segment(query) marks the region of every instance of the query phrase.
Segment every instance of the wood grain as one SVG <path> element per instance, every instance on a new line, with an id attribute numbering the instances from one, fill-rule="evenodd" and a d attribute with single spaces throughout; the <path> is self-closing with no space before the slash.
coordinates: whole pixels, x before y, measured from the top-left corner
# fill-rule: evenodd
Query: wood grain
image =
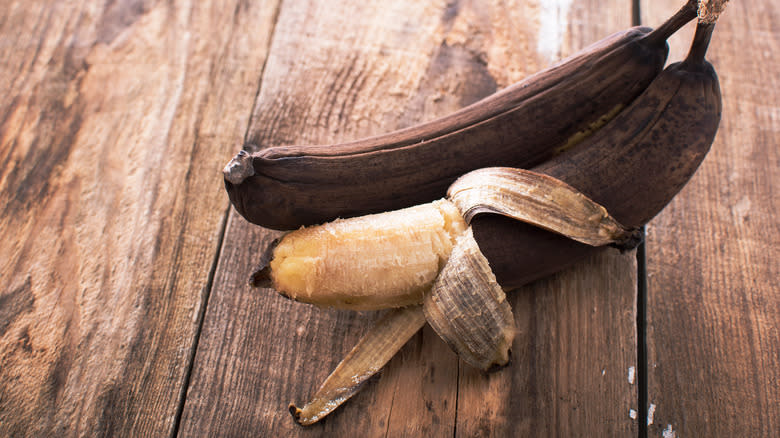
<path id="1" fill-rule="evenodd" d="M 243 139 L 269 41 L 275 4 L 249 5 L 239 2 L 190 2 L 90 1 L 82 2 L 4 1 L 0 29 L 0 194 L 0 256 L 0 436 L 164 436 L 173 434 L 220 240 L 228 201 L 221 187 L 220 167 Z"/>
<path id="2" fill-rule="evenodd" d="M 286 436 L 336 436 L 359 430 L 363 436 L 477 436 L 542 431 L 550 435 L 583 431 L 629 433 L 637 430 L 628 410 L 636 408 L 636 388 L 626 378 L 636 359 L 635 322 L 635 255 L 601 252 L 573 269 L 514 295 L 520 333 L 513 366 L 485 378 L 466 369 L 428 327 L 422 331 L 361 392 L 322 422 L 306 429 L 296 426 L 287 412 L 287 403 L 308 398 L 378 315 L 330 310 L 287 301 L 268 290 L 252 290 L 245 284 L 262 250 L 277 234 L 251 225 L 231 212 L 193 369 L 180 431 L 182 436 L 254 436 L 265 433 Z M 629 25 L 632 14 L 628 2 L 579 2 L 568 7 L 541 2 L 392 2 L 343 0 L 339 2 L 285 1 L 282 6 L 249 133 L 249 140 L 261 146 L 284 144 L 321 144 L 352 139 L 406 126 L 450 112 L 538 70 L 581 47 Z"/>
<path id="3" fill-rule="evenodd" d="M 722 122 L 710 154 L 686 189 L 648 227 L 647 254 L 648 280 L 647 325 L 648 369 L 648 400 L 653 415 L 647 436 L 773 436 L 780 428 L 780 335 L 776 327 L 780 317 L 780 302 L 778 253 L 780 230 L 776 188 L 780 177 L 778 147 L 780 143 L 780 94 L 775 86 L 779 67 L 775 55 L 780 49 L 780 9 L 774 1 L 756 3 L 730 2 L 715 29 L 708 57 L 719 73 L 724 105 Z M 644 18 L 654 21 L 673 1 L 642 2 Z M 689 46 L 692 27 L 673 41 L 672 57 L 679 59 Z"/>

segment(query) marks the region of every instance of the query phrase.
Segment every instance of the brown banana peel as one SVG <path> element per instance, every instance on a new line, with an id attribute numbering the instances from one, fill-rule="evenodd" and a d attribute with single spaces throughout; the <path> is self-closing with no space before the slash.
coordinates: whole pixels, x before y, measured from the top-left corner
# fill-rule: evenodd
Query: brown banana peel
<path id="1" fill-rule="evenodd" d="M 302 425 L 312 425 L 328 414 L 357 392 L 362 384 L 381 369 L 426 322 L 420 305 L 392 310 L 382 317 L 346 356 L 329 376 L 310 400 L 301 409 L 291 403 L 289 409 L 295 420 Z"/>
<path id="2" fill-rule="evenodd" d="M 450 115 L 411 127 L 374 137 L 330 145 L 277 146 L 262 148 L 249 144 L 224 169 L 225 186 L 233 206 L 248 221 L 269 228 L 284 230 L 345 218 L 399 209 L 429 202 L 443 197 L 448 186 L 461 175 L 478 168 L 504 166 L 529 168 L 573 147 L 594 133 L 642 93 L 663 68 L 668 51 L 665 39 L 696 16 L 696 1 L 689 0 L 683 8 L 655 30 L 637 27 L 616 33 L 549 68 Z"/>

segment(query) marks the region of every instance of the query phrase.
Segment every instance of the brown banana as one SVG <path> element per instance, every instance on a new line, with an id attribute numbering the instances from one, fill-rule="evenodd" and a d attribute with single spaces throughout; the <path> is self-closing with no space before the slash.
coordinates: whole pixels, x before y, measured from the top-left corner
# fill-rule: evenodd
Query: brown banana
<path id="1" fill-rule="evenodd" d="M 718 79 L 714 69 L 704 58 L 715 22 L 702 19 L 698 23 L 692 46 L 685 60 L 670 66 L 655 79 L 648 89 L 605 128 L 583 143 L 537 167 L 535 171 L 565 182 L 601 204 L 624 225 L 617 227 L 626 230 L 646 223 L 665 206 L 693 175 L 708 151 L 716 134 L 722 108 Z M 594 248 L 505 216 L 506 208 L 484 207 L 470 200 L 461 210 L 464 216 L 471 217 L 470 211 L 476 208 L 469 229 L 496 278 L 487 277 L 487 283 L 497 282 L 505 289 L 510 289 L 568 265 Z M 487 363 L 503 363 L 510 339 L 506 317 L 499 315 L 507 310 L 501 294 L 486 294 L 483 298 L 498 304 L 489 315 L 482 314 L 488 307 L 467 312 L 462 311 L 465 305 L 435 305 L 446 310 L 443 314 L 424 312 L 431 324 L 445 323 L 443 337 L 460 352 L 471 348 L 458 342 L 476 338 L 477 346 L 492 345 L 494 349 L 479 354 L 495 352 L 500 355 Z M 352 369 L 361 378 L 355 381 L 337 370 L 329 376 L 315 400 L 301 410 L 293 408 L 296 419 L 303 424 L 312 424 L 347 398 L 323 400 L 329 393 L 352 394 L 357 386 L 387 361 L 387 352 L 374 351 L 359 349 L 360 363 L 355 363 L 352 353 L 339 367 Z M 401 321 L 391 314 L 387 329 L 366 336 L 390 338 L 407 334 L 400 330 Z M 446 284 L 460 276 L 473 275 L 467 270 L 445 266 L 435 282 Z M 476 331 L 482 330 L 489 319 L 492 339 L 480 339 Z M 419 316 L 419 305 L 400 312 Z M 465 267 L 473 262 L 457 263 L 458 255 L 446 261 Z M 452 314 L 457 314 L 457 324 L 450 324 Z M 426 295 L 424 306 L 429 306 L 430 296 Z M 319 412 L 319 406 L 327 406 L 327 412 Z M 443 295 L 448 300 L 462 298 Z M 360 345 L 371 345 L 365 338 Z M 462 190 L 456 183 L 452 191 Z M 353 369 L 368 370 L 364 374 Z M 476 332 L 468 331 L 469 324 Z M 546 194 L 536 199 L 546 199 Z"/>
<path id="2" fill-rule="evenodd" d="M 554 66 L 448 116 L 387 134 L 341 144 L 318 146 L 276 146 L 250 153 L 242 150 L 224 169 L 226 190 L 235 209 L 250 222 L 273 229 L 291 229 L 332 220 L 409 207 L 443 197 L 448 186 L 461 175 L 475 169 L 493 166 L 529 167 L 540 163 L 581 141 L 613 117 L 641 93 L 663 68 L 668 50 L 665 39 L 696 16 L 696 1 L 689 0 L 685 6 L 656 30 L 643 27 L 635 27 L 612 35 Z"/>
<path id="3" fill-rule="evenodd" d="M 643 225 L 659 212 L 688 181 L 708 151 L 717 130 L 721 109 L 719 85 L 714 69 L 703 57 L 713 25 L 699 24 L 692 48 L 686 60 L 672 65 L 662 72 L 644 93 L 604 128 L 578 145 L 524 174 L 539 173 L 566 183 L 606 209 L 617 221 L 605 222 L 607 240 L 594 240 L 594 236 L 578 237 L 576 229 L 565 223 L 575 218 L 571 202 L 555 211 L 544 206 L 551 218 L 562 219 L 557 226 L 550 222 L 549 229 L 566 230 L 554 233 L 520 221 L 529 221 L 521 214 L 507 214 L 507 209 L 529 209 L 561 188 L 538 177 L 525 193 L 546 187 L 545 198 L 537 200 L 518 192 L 524 182 L 521 174 L 505 177 L 498 169 L 481 169 L 465 175 L 451 186 L 449 196 L 473 229 L 474 237 L 503 288 L 511 289 L 562 268 L 583 256 L 593 247 L 606 244 L 612 232 L 627 233 L 620 224 L 633 228 Z M 439 201 L 392 212 L 342 220 L 289 233 L 273 252 L 273 260 L 255 275 L 255 281 L 262 280 L 288 297 L 299 301 L 359 310 L 395 307 L 418 303 L 450 255 L 455 237 L 466 227 L 448 200 Z M 487 190 L 472 176 L 486 174 L 494 177 Z M 583 209 L 582 218 L 592 215 L 601 221 L 598 209 L 588 213 Z"/>

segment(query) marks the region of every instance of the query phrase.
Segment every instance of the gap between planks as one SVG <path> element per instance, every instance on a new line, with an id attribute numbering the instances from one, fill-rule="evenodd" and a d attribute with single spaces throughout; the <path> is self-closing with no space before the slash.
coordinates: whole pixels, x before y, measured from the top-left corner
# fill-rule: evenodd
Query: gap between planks
<path id="1" fill-rule="evenodd" d="M 171 437 L 177 437 L 189 387 L 192 372 L 205 317 L 206 311 L 213 286 L 213 282 L 218 263 L 222 255 L 224 238 L 229 220 L 230 209 L 229 205 L 223 216 L 220 226 L 220 230 L 218 238 L 217 247 L 209 271 L 205 288 L 201 299 L 202 305 L 198 311 L 197 328 L 194 337 L 193 346 L 190 353 L 184 377 L 184 381 L 180 392 L 178 405 L 176 410 Z"/>
<path id="2" fill-rule="evenodd" d="M 647 418 L 648 412 L 648 385 L 647 372 L 648 368 L 647 357 L 646 327 L 647 323 L 647 273 L 646 242 L 642 242 L 637 249 L 636 255 L 637 259 L 636 318 L 636 349 L 637 365 L 636 370 L 638 425 L 638 438 L 646 438 L 648 430 Z M 637 26 L 642 25 L 640 0 L 632 0 L 632 25 Z M 642 226 L 642 231 L 645 236 L 646 227 Z"/>
<path id="3" fill-rule="evenodd" d="M 197 327 L 194 338 L 193 347 L 189 356 L 185 374 L 184 382 L 182 386 L 171 435 L 172 438 L 178 437 L 182 418 L 190 385 L 190 381 L 193 369 L 210 297 L 213 287 L 215 274 L 224 249 L 224 240 L 228 226 L 234 215 L 232 204 L 228 203 L 221 222 L 217 246 L 209 271 L 201 302 L 203 303 L 198 312 Z M 268 57 L 267 55 L 263 60 L 263 62 L 255 89 L 255 94 L 243 137 L 243 145 L 247 142 L 254 115 L 264 78 Z M 276 29 L 280 11 L 284 0 L 280 0 L 276 5 L 271 22 L 271 29 L 265 53 L 269 53 L 276 33 Z"/>

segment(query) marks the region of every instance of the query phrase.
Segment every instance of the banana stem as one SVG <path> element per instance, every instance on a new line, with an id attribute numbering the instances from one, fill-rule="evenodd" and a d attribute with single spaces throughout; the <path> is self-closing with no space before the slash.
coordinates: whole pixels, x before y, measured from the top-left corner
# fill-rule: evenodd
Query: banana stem
<path id="1" fill-rule="evenodd" d="M 652 44 L 663 44 L 670 36 L 676 32 L 683 26 L 692 20 L 697 17 L 697 12 L 699 5 L 697 0 L 688 0 L 688 2 L 670 18 L 657 28 L 644 37 L 646 40 Z"/>
<path id="2" fill-rule="evenodd" d="M 728 0 L 700 0 L 697 14 L 699 18 L 691 47 L 685 61 L 688 64 L 694 66 L 700 66 L 704 65 L 706 53 L 708 49 L 715 26 L 717 20 L 728 2 Z"/>
<path id="3" fill-rule="evenodd" d="M 715 25 L 714 22 L 708 22 L 698 21 L 693 41 L 685 62 L 690 65 L 700 66 L 704 64 L 705 60 L 705 56 L 708 48 Z"/>

